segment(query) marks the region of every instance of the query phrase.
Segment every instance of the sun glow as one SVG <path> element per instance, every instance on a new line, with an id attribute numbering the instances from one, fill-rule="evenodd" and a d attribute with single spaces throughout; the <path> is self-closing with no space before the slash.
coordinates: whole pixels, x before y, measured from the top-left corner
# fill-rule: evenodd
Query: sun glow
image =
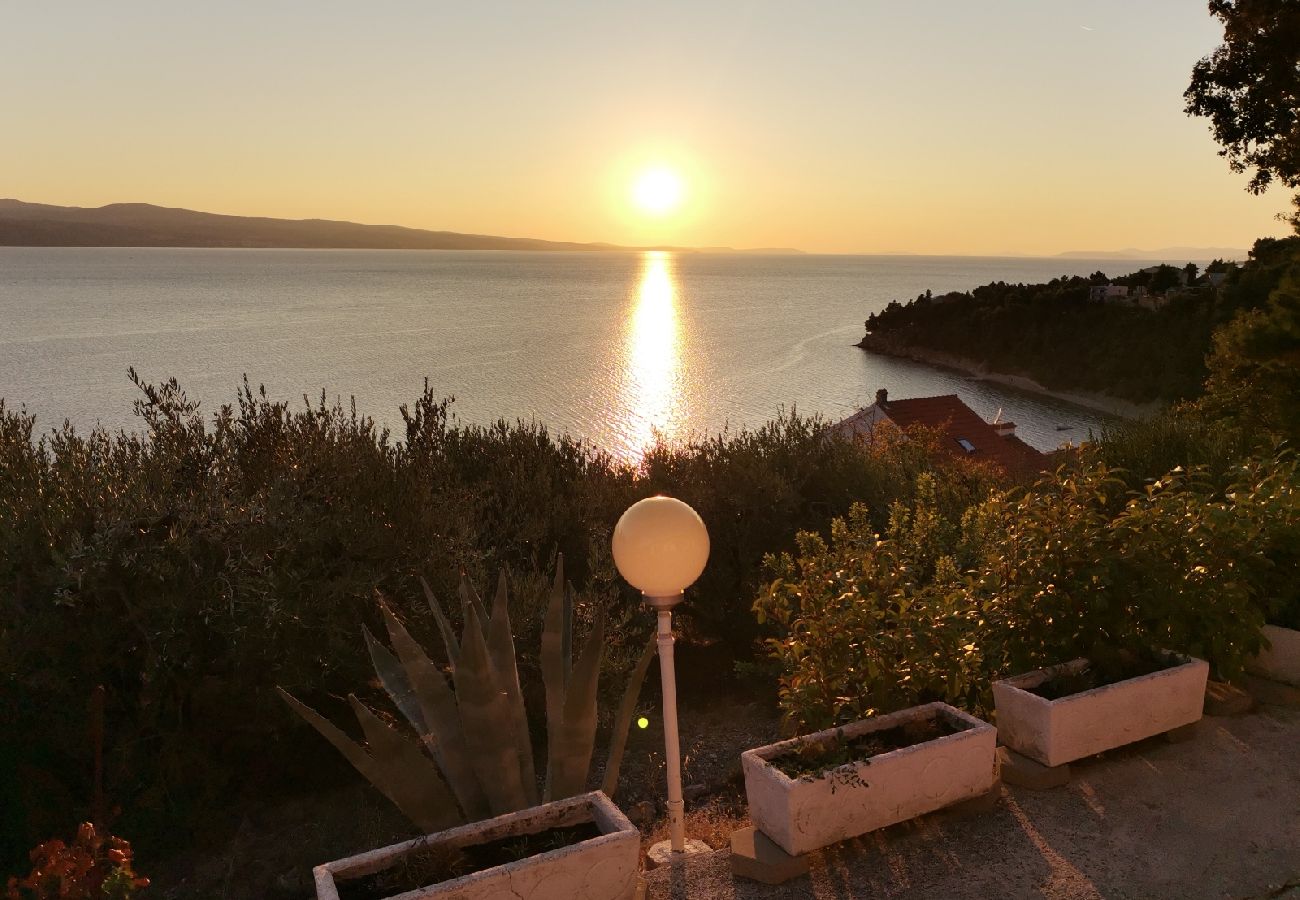
<path id="1" fill-rule="evenodd" d="M 633 187 L 633 199 L 640 210 L 651 215 L 660 216 L 670 213 L 680 205 L 684 193 L 682 181 L 678 174 L 668 168 L 652 168 L 641 173 L 637 178 Z"/>

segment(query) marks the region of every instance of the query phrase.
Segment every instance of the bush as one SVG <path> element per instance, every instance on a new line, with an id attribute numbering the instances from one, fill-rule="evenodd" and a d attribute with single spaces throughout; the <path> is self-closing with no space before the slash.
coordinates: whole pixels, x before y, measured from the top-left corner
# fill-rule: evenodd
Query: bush
<path id="1" fill-rule="evenodd" d="M 1104 426 L 1097 441 L 1085 449 L 1085 454 L 1102 463 L 1131 489 L 1138 489 L 1178 467 L 1202 469 L 1213 484 L 1223 489 L 1232 481 L 1237 464 L 1249 453 L 1250 446 L 1245 432 L 1224 421 L 1210 421 L 1185 409 L 1162 412 L 1145 419 L 1112 421 Z"/>
<path id="2" fill-rule="evenodd" d="M 442 598 L 453 597 L 462 569 L 482 588 L 502 566 L 511 573 L 512 614 L 524 636 L 557 551 L 577 589 L 579 618 L 604 605 L 609 613 L 610 667 L 629 667 L 653 622 L 614 571 L 608 550 L 611 526 L 631 502 L 662 490 L 695 504 L 711 530 L 713 554 L 708 571 L 683 608 L 691 634 L 723 644 L 737 661 L 750 660 L 759 629 L 747 608 L 760 583 L 763 554 L 792 548 L 796 529 L 823 530 L 860 498 L 879 510 L 912 493 L 916 474 L 936 466 L 942 501 L 961 506 L 984 491 L 991 475 L 932 460 L 926 441 L 883 442 L 874 448 L 826 438 L 822 421 L 790 413 L 761 428 L 651 451 L 639 470 L 536 424 L 464 425 L 427 388 L 403 413 L 401 441 L 340 403 L 275 403 L 245 383 L 235 402 L 205 417 L 174 381 L 156 386 L 138 382 L 140 433 L 78 432 L 68 426 L 38 437 L 32 415 L 0 406 L 0 717 L 0 803 L 17 813 L 0 821 L 0 858 L 12 858 L 53 830 L 90 794 L 84 748 L 84 699 L 97 684 L 107 688 L 106 785 L 127 810 L 123 824 L 151 854 L 162 841 L 193 842 L 190 823 L 216 822 L 243 797 L 261 797 L 349 778 L 344 767 L 318 753 L 315 736 L 293 723 L 273 692 L 278 684 L 322 708 L 369 678 L 369 663 L 358 639 L 362 623 L 379 632 L 375 592 L 387 597 L 420 640 L 436 646 L 436 631 L 418 583 L 423 575 Z M 520 641 L 528 669 L 530 636 Z"/>
<path id="3" fill-rule="evenodd" d="M 930 476 L 919 478 L 914 503 L 894 502 L 885 536 L 877 536 L 867 507 L 855 504 L 847 518 L 833 521 L 829 544 L 816 533 L 804 532 L 798 536 L 798 555 L 768 556 L 766 564 L 774 580 L 764 588 L 753 608 L 760 620 L 779 624 L 783 635 L 768 642 L 783 667 L 779 697 L 788 724 L 807 731 L 930 700 L 944 700 L 969 708 L 979 705 L 979 660 L 971 640 L 981 622 L 981 609 L 970 601 L 970 591 L 961 570 L 965 548 L 958 547 L 956 524 L 939 510 L 935 480 Z"/>
<path id="4" fill-rule="evenodd" d="M 1021 496 L 996 495 L 979 514 L 992 522 L 999 539 L 989 542 L 978 578 L 989 615 L 988 635 L 983 642 L 988 670 L 1001 676 L 1111 649 L 1143 653 L 1161 647 L 1206 658 L 1221 678 L 1239 677 L 1246 658 L 1259 648 L 1261 559 L 1253 539 L 1254 517 L 1232 498 L 1214 495 L 1199 476 L 1177 469 L 1139 492 L 1128 492 L 1121 481 L 1103 465 L 1092 465 L 1076 473 L 1066 473 Z"/>
<path id="5" fill-rule="evenodd" d="M 855 503 L 866 503 L 878 529 L 886 525 L 884 516 L 895 501 L 910 502 L 915 496 L 918 475 L 932 472 L 934 501 L 956 516 L 1002 478 L 996 470 L 976 466 L 941 451 L 937 432 L 913 430 L 905 437 L 885 434 L 871 445 L 822 435 L 825 423 L 817 418 L 801 418 L 791 412 L 754 430 L 692 443 L 676 448 L 658 445 L 645 458 L 642 493 L 669 493 L 694 506 L 708 526 L 712 547 L 708 565 L 694 592 L 700 599 L 684 608 L 692 624 L 704 635 L 725 641 L 742 659 L 763 631 L 751 613 L 752 599 L 762 586 L 765 554 L 794 549 L 794 535 L 801 530 L 825 531 L 833 518 L 846 515 Z"/>
<path id="6" fill-rule="evenodd" d="M 769 649 L 781 665 L 781 702 L 788 721 L 799 728 L 815 728 L 933 699 L 944 699 L 978 713 L 988 709 L 993 679 L 1076 658 L 1170 649 L 1206 658 L 1219 678 L 1236 679 L 1260 645 L 1259 629 L 1267 617 L 1289 620 L 1297 608 L 1294 573 L 1300 546 L 1300 479 L 1294 459 L 1285 455 L 1250 459 L 1234 468 L 1232 486 L 1221 490 L 1199 469 L 1176 469 L 1136 492 L 1096 459 L 1046 477 L 1028 489 L 999 490 L 957 519 L 939 508 L 926 478 L 920 479 L 914 505 L 895 504 L 888 531 L 880 538 L 864 508 L 833 524 L 830 544 L 814 534 L 799 535 L 799 554 L 769 558 L 770 581 L 754 603 L 757 616 L 781 626 Z"/>

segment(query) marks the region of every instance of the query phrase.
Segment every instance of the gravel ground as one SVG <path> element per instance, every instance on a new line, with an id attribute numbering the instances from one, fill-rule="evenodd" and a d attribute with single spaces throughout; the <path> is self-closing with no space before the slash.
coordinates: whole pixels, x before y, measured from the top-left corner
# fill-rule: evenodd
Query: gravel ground
<path id="1" fill-rule="evenodd" d="M 1234 718 L 1205 717 L 1193 741 L 1173 745 L 1156 738 L 1073 765 L 1074 780 L 1066 787 L 1043 793 L 1005 786 L 995 811 L 981 815 L 940 812 L 813 853 L 811 874 L 776 887 L 732 878 L 728 850 L 689 858 L 685 866 L 659 869 L 646 874 L 651 900 L 727 898 L 1042 898 L 1247 898 L 1300 896 L 1300 711 L 1265 706 L 1261 712 Z"/>

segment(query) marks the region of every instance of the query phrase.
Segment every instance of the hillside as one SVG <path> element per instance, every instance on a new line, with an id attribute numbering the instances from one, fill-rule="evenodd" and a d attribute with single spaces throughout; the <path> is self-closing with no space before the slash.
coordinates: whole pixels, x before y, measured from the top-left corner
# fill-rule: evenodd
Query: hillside
<path id="1" fill-rule="evenodd" d="M 1214 287 L 1202 276 L 1180 286 L 1174 268 L 1167 269 L 1168 281 L 1140 272 L 1113 278 L 1100 271 L 1088 277 L 1062 277 L 1043 284 L 988 283 L 969 292 L 955 292 L 941 296 L 925 294 L 904 303 L 895 301 L 866 320 L 866 334 L 858 346 L 868 351 L 1030 379 L 1050 391 L 1083 393 L 1141 404 L 1170 403 L 1198 396 L 1207 373 L 1205 362 L 1214 330 L 1241 310 L 1262 308 L 1300 242 L 1300 238 L 1258 240 L 1247 262 L 1231 269 L 1224 283 Z M 1145 292 L 1152 310 L 1126 300 L 1102 303 L 1090 299 L 1090 289 L 1107 283 Z"/>
<path id="2" fill-rule="evenodd" d="M 67 207 L 0 199 L 0 246 L 131 247 L 198 247 L 489 250 L 540 251 L 587 251 L 685 248 L 633 248 L 604 243 L 581 243 L 460 233 L 317 219 L 299 220 L 224 215 L 138 203 L 118 203 L 96 208 Z M 712 252 L 730 252 L 728 248 L 708 248 Z"/>

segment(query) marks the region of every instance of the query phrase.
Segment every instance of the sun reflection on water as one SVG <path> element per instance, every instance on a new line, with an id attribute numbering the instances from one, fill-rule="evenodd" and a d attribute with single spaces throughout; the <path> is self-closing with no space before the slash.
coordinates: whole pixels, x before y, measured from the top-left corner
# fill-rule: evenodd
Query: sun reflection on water
<path id="1" fill-rule="evenodd" d="M 638 460 L 653 441 L 656 432 L 669 439 L 674 436 L 682 412 L 681 367 L 681 340 L 672 254 L 660 251 L 649 251 L 644 256 L 642 272 L 627 320 L 624 343 L 619 401 L 624 454 L 631 460 Z"/>

